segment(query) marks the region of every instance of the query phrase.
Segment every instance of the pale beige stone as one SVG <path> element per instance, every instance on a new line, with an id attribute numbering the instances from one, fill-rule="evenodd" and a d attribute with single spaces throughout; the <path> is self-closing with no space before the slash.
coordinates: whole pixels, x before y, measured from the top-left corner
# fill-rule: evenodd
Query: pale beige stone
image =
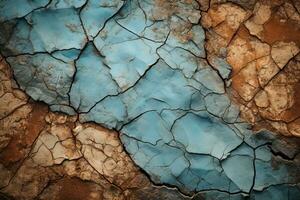
<path id="1" fill-rule="evenodd" d="M 110 145 L 105 145 L 104 149 L 104 153 L 109 157 L 113 156 L 113 154 L 115 149 L 116 148 Z"/>
<path id="2" fill-rule="evenodd" d="M 257 24 L 260 24 L 261 25 L 265 23 L 270 19 L 271 15 L 271 9 L 270 5 L 263 4 L 259 3 L 257 3 L 257 7 L 256 7 L 254 12 L 255 12 L 253 19 L 253 22 Z"/>
<path id="3" fill-rule="evenodd" d="M 267 93 L 263 90 L 261 91 L 256 95 L 254 101 L 255 99 L 255 102 L 258 107 L 265 108 L 269 106 L 269 102 Z"/>
<path id="4" fill-rule="evenodd" d="M 278 73 L 280 69 L 279 69 L 270 56 L 267 56 L 257 60 L 256 63 L 258 74 L 258 78 L 260 86 L 263 87 L 268 84 L 271 79 Z"/>
<path id="5" fill-rule="evenodd" d="M 107 157 L 102 151 L 95 148 L 89 145 L 83 145 L 82 150 L 83 155 L 86 160 L 87 160 L 89 164 L 95 168 L 100 174 L 104 174 L 103 170 L 103 166 L 104 162 Z"/>
<path id="6" fill-rule="evenodd" d="M 77 135 L 76 138 L 83 144 L 95 144 L 93 143 L 100 144 L 105 144 L 106 140 L 107 142 L 107 135 L 104 131 L 100 131 L 94 128 L 90 127 L 84 129 L 83 130 L 81 126 L 80 128 L 74 128 L 79 130 L 82 129 Z"/>
<path id="7" fill-rule="evenodd" d="M 273 116 L 275 117 L 285 110 L 289 107 L 289 100 L 288 96 L 289 96 L 287 88 L 284 86 L 279 86 L 279 85 L 275 88 L 271 86 L 269 86 L 265 87 L 265 90 L 269 98 L 269 100 L 270 104 L 269 109 Z"/>
<path id="8" fill-rule="evenodd" d="M 288 61 L 296 55 L 300 50 L 297 45 L 293 42 L 288 43 L 284 42 L 278 42 L 272 46 L 271 55 L 278 67 L 282 69 L 288 62 Z"/>
<path id="9" fill-rule="evenodd" d="M 241 97 L 246 101 L 250 101 L 254 96 L 258 90 L 259 86 L 257 75 L 256 63 L 254 62 L 252 62 L 242 69 L 241 69 L 239 73 L 233 77 L 233 85 L 235 89 L 237 89 L 238 92 Z"/>
<path id="10" fill-rule="evenodd" d="M 206 47 L 208 54 L 208 59 L 212 61 L 214 56 L 226 56 L 226 51 L 228 44 L 240 26 L 243 21 L 247 18 L 248 13 L 244 10 L 238 6 L 228 3 L 227 5 L 226 3 L 218 6 L 215 5 L 210 8 L 207 13 L 203 13 L 201 20 L 202 26 L 210 30 L 206 32 L 207 43 L 206 41 Z"/>
<path id="11" fill-rule="evenodd" d="M 101 183 L 101 178 L 98 172 L 84 159 L 78 159 L 80 160 L 72 161 L 67 161 L 62 164 L 66 174 L 72 177 L 77 177 L 83 180 L 91 180 L 98 183 Z"/>
<path id="12" fill-rule="evenodd" d="M 11 93 L 6 93 L 1 97 L 0 98 L 0 118 L 2 118 L 15 110 L 16 108 L 21 106 L 22 105 L 26 104 L 26 101 L 17 98 Z"/>
<path id="13" fill-rule="evenodd" d="M 57 144 L 59 140 L 57 136 L 51 134 L 47 131 L 44 131 L 40 136 L 38 139 L 39 142 L 40 140 L 40 143 L 45 145 L 48 149 L 53 149 L 56 144 L 56 142 Z"/>
<path id="14" fill-rule="evenodd" d="M 255 6 L 253 17 L 252 17 L 248 20 L 245 23 L 245 25 L 251 34 L 261 38 L 262 36 L 261 34 L 264 29 L 263 24 L 267 22 L 270 18 L 272 13 L 270 5 L 265 4 L 261 4 L 259 1 Z"/>
<path id="15" fill-rule="evenodd" d="M 300 16 L 299 11 L 296 10 L 295 5 L 294 7 L 291 3 L 287 2 L 283 4 L 283 6 L 285 13 L 289 19 L 294 20 L 300 22 Z"/>
<path id="16" fill-rule="evenodd" d="M 52 166 L 54 163 L 51 152 L 45 145 L 41 145 L 38 149 L 38 151 L 34 154 L 32 158 L 35 163 L 42 166 Z"/>
<path id="17" fill-rule="evenodd" d="M 68 126 L 64 125 L 53 125 L 51 128 L 51 133 L 59 138 L 59 140 L 66 140 L 67 138 L 71 138 L 72 136 L 71 130 Z"/>
<path id="18" fill-rule="evenodd" d="M 300 137 L 300 119 L 296 120 L 288 124 L 288 129 L 289 131 L 293 136 Z"/>
<path id="19" fill-rule="evenodd" d="M 249 63 L 255 60 L 269 55 L 270 49 L 269 45 L 266 44 L 254 39 L 249 41 L 250 40 L 246 39 L 239 37 L 238 36 L 228 48 L 228 53 L 227 60 L 228 62 L 233 68 L 236 72 L 247 65 Z"/>
<path id="20" fill-rule="evenodd" d="M 68 116 L 66 115 L 53 113 L 51 112 L 47 114 L 45 118 L 46 122 L 52 124 L 52 123 L 55 124 L 63 124 L 67 122 Z"/>
<path id="21" fill-rule="evenodd" d="M 245 25 L 249 31 L 251 35 L 254 35 L 260 38 L 261 38 L 261 32 L 264 30 L 263 25 L 254 23 L 255 22 L 250 21 L 246 21 L 245 24 Z"/>
<path id="22" fill-rule="evenodd" d="M 274 122 L 269 122 L 273 127 L 273 128 L 277 129 L 280 133 L 286 136 L 290 136 L 291 135 L 289 131 L 286 123 L 280 122 L 276 122 L 272 121 Z"/>
<path id="23" fill-rule="evenodd" d="M 109 171 L 115 169 L 117 164 L 112 158 L 108 158 L 105 162 L 104 165 L 105 169 Z"/>
<path id="24" fill-rule="evenodd" d="M 55 164 L 59 164 L 63 162 L 63 161 L 67 159 L 68 160 L 77 159 L 81 157 L 82 156 L 79 150 L 76 148 L 74 143 L 72 139 L 68 139 L 60 143 L 57 143 L 53 149 L 51 151 Z M 69 144 L 66 144 L 67 143 Z"/>

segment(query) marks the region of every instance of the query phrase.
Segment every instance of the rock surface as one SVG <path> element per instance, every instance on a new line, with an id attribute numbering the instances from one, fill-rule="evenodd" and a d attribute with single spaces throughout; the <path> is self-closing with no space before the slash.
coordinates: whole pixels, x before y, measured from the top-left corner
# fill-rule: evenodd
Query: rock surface
<path id="1" fill-rule="evenodd" d="M 229 1 L 183 0 L 166 1 L 154 0 L 139 1 L 135 0 L 93 1 L 56 0 L 35 2 L 20 0 L 18 5 L 7 1 L 0 1 L 0 47 L 1 57 L 0 150 L 0 198 L 25 199 L 136 199 L 216 199 L 298 199 L 300 195 L 300 139 L 299 101 L 300 67 L 300 5 L 293 1 L 251 1 L 233 0 Z"/>

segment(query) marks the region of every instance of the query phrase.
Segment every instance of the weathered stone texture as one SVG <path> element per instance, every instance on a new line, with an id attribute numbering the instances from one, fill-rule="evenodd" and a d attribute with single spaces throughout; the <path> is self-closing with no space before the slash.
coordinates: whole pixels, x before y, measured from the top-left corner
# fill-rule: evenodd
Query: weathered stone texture
<path id="1" fill-rule="evenodd" d="M 0 75 L 0 195 L 20 199 L 231 199 L 297 199 L 300 195 L 300 162 L 299 158 L 300 116 L 300 5 L 296 0 L 259 0 L 255 1 L 233 0 L 115 0 L 111 1 L 81 0 L 48 0 L 38 2 L 26 0 L 10 1 L 0 0 L 0 50 L 1 54 Z"/>

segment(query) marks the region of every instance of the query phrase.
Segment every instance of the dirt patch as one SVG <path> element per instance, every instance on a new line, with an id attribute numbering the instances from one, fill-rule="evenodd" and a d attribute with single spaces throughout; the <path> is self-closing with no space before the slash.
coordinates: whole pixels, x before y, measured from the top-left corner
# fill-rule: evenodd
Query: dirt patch
<path id="1" fill-rule="evenodd" d="M 57 196 L 56 200 L 64 200 L 68 199 L 77 200 L 81 200 L 88 199 L 89 196 L 92 191 L 92 188 L 89 186 L 91 185 L 84 182 L 79 179 L 75 178 L 64 178 L 63 180 L 58 183 L 59 187 L 58 195 Z"/>
<path id="2" fill-rule="evenodd" d="M 299 47 L 300 45 L 300 25 L 292 20 L 285 20 L 281 19 L 277 16 L 273 16 L 264 26 L 263 36 L 263 40 L 269 44 L 273 44 L 278 41 L 291 42 L 295 42 Z"/>
<path id="3" fill-rule="evenodd" d="M 33 109 L 26 121 L 25 128 L 18 131 L 11 139 L 7 147 L 2 151 L 0 155 L 0 160 L 3 165 L 8 166 L 23 159 L 26 155 L 29 149 L 28 148 L 32 145 L 39 134 L 42 130 L 44 128 L 45 124 L 44 118 L 48 111 L 48 107 L 45 105 L 41 103 L 33 103 L 32 106 Z"/>

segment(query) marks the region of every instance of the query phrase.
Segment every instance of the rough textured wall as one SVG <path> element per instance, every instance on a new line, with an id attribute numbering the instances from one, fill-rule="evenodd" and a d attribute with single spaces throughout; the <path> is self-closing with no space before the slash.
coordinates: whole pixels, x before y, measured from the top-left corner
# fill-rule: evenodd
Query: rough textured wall
<path id="1" fill-rule="evenodd" d="M 295 0 L 261 0 L 257 1 L 227 0 L 123 0 L 43 0 L 39 1 L 25 0 L 12 1 L 0 0 L 0 50 L 1 54 L 0 121 L 0 198 L 7 199 L 192 199 L 243 199 L 280 200 L 300 198 L 300 99 L 300 3 Z"/>

